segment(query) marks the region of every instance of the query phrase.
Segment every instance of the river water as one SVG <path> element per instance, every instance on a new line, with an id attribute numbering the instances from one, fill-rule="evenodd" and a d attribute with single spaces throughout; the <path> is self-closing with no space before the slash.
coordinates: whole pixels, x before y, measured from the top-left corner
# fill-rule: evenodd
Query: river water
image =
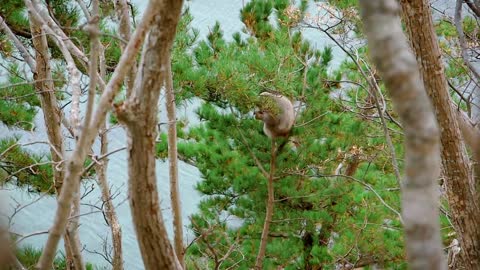
<path id="1" fill-rule="evenodd" d="M 41 198 L 24 190 L 15 189 L 7 186 L 0 191 L 0 202 L 6 209 L 7 215 L 11 215 L 16 207 L 35 201 L 35 203 L 21 210 L 13 220 L 12 230 L 20 235 L 26 235 L 36 232 L 48 230 L 52 223 L 56 207 L 55 198 L 47 196 Z M 125 269 L 143 269 L 143 265 L 134 233 L 127 197 L 127 164 L 125 151 L 120 151 L 110 157 L 110 162 L 108 170 L 108 179 L 113 191 L 117 194 L 114 201 L 123 233 L 123 244 Z M 226 38 L 229 39 L 234 32 L 241 31 L 243 25 L 240 20 L 239 12 L 245 0 L 192 0 L 185 3 L 189 7 L 194 18 L 192 26 L 200 30 L 201 38 L 205 36 L 216 21 L 220 22 Z M 104 259 L 94 252 L 103 253 L 103 248 L 100 244 L 110 232 L 102 215 L 87 204 L 99 205 L 99 191 L 94 182 L 88 182 L 81 188 L 85 191 L 95 188 L 82 201 L 82 213 L 80 229 L 81 242 L 86 247 L 83 253 L 85 260 L 99 266 L 105 266 L 108 270 L 108 265 Z M 200 175 L 197 169 L 193 166 L 180 162 L 179 172 L 180 194 L 182 205 L 183 224 L 187 226 L 189 216 L 196 211 L 201 196 L 195 189 L 195 185 L 200 179 Z M 167 162 L 157 161 L 157 182 L 160 195 L 163 214 L 168 231 L 172 233 L 172 219 L 169 198 L 168 166 Z M 7 136 L 17 135 L 21 136 L 21 142 L 26 143 L 47 139 L 43 122 L 43 117 L 40 111 L 35 120 L 36 128 L 34 132 L 29 132 L 13 129 L 8 129 L 0 124 L 0 138 Z M 109 150 L 111 151 L 125 146 L 127 141 L 123 128 L 116 127 L 109 134 Z M 326 46 L 332 46 L 333 42 L 317 31 L 313 30 L 304 30 L 305 36 L 311 41 L 313 46 L 320 49 Z M 197 100 L 184 107 L 178 108 L 179 117 L 187 118 L 191 125 L 198 124 L 198 120 L 194 112 L 201 102 Z M 25 239 L 22 244 L 41 248 L 46 239 L 46 235 L 42 234 Z M 336 68 L 345 57 L 339 48 L 333 47 L 334 57 L 332 66 Z M 47 146 L 37 144 L 27 147 L 36 152 L 42 151 L 48 152 Z M 147 1 L 134 0 L 140 11 L 145 9 Z M 165 122 L 166 118 L 162 98 L 161 105 L 161 121 Z M 191 233 L 186 229 L 185 238 L 188 242 L 192 240 Z M 71 149 L 75 146 L 71 140 L 67 144 L 67 149 Z"/>

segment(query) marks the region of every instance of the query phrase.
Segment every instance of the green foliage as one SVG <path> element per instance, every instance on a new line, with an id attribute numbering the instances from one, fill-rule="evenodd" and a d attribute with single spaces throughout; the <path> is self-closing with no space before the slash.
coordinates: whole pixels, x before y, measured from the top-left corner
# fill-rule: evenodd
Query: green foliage
<path id="1" fill-rule="evenodd" d="M 457 32 L 455 26 L 449 21 L 443 20 L 441 20 L 435 23 L 435 30 L 437 35 L 442 36 L 443 36 L 448 39 L 455 38 L 457 37 Z"/>
<path id="2" fill-rule="evenodd" d="M 35 96 L 35 91 L 33 85 L 26 83 L 24 79 L 18 75 L 20 72 L 17 64 L 11 64 L 8 71 L 11 76 L 9 76 L 8 80 L 5 84 L 6 88 L 0 92 L 0 99 L 4 100 L 9 99 L 14 99 L 18 103 L 26 103 L 31 106 L 40 106 L 40 102 L 36 95 Z"/>
<path id="3" fill-rule="evenodd" d="M 463 29 L 465 33 L 466 36 L 474 34 L 475 29 L 477 28 L 477 24 L 476 20 L 472 17 L 468 17 L 468 16 L 464 18 L 462 22 Z"/>
<path id="4" fill-rule="evenodd" d="M 34 269 L 36 265 L 40 258 L 42 251 L 34 248 L 30 246 L 25 246 L 16 250 L 16 256 L 20 263 L 27 269 Z M 54 261 L 52 269 L 57 270 L 62 270 L 66 269 L 66 262 L 64 256 L 57 256 Z M 91 270 L 96 269 L 91 263 L 86 263 L 86 270 Z"/>
<path id="5" fill-rule="evenodd" d="M 34 269 L 35 266 L 40 258 L 41 254 L 41 250 L 39 250 L 29 246 L 25 246 L 17 250 L 16 255 L 21 264 L 28 269 Z M 53 269 L 57 270 L 66 269 L 66 266 L 65 259 L 60 257 L 56 257 L 54 261 L 54 267 Z"/>
<path id="6" fill-rule="evenodd" d="M 4 19 L 11 27 L 13 31 L 24 31 L 29 32 L 29 26 L 28 21 L 25 15 L 25 8 L 24 1 L 20 0 L 3 0 L 0 9 L 0 13 Z"/>
<path id="7" fill-rule="evenodd" d="M 358 1 L 356 0 L 329 0 L 328 3 L 337 7 L 341 9 L 345 9 L 353 7 L 356 8 L 358 8 Z"/>
<path id="8" fill-rule="evenodd" d="M 32 128 L 32 122 L 35 114 L 37 110 L 33 107 L 20 104 L 6 100 L 0 100 L 0 118 L 5 125 L 9 126 L 13 126 L 20 127 L 27 130 Z"/>
<path id="9" fill-rule="evenodd" d="M 283 23 L 281 15 L 273 22 L 271 15 L 280 13 L 287 8 L 284 1 L 250 1 L 240 13 L 248 31 L 248 36 L 235 33 L 231 42 L 225 40 L 219 24 L 215 25 L 205 40 L 199 41 L 196 47 L 191 47 L 196 36 L 188 26 L 188 20 L 182 22 L 182 29 L 178 34 L 173 60 L 174 82 L 182 101 L 194 95 L 207 101 L 196 111 L 203 124 L 185 130 L 178 145 L 180 159 L 195 163 L 204 178 L 196 187 L 205 196 L 199 206 L 200 212 L 192 217 L 192 228 L 199 239 L 188 250 L 190 263 L 202 263 L 201 268 L 215 268 L 214 251 L 217 255 L 230 254 L 220 268 L 248 269 L 254 264 L 265 216 L 266 178 L 261 168 L 270 171 L 270 140 L 263 134 L 262 123 L 253 118 L 252 110 L 266 104 L 258 97 L 262 91 L 276 91 L 302 103 L 292 137 L 295 144 L 289 143 L 278 157 L 275 186 L 275 209 L 264 269 L 283 267 L 287 269 L 304 269 L 312 266 L 333 269 L 335 264 L 365 256 L 392 264 L 393 269 L 403 269 L 403 246 L 398 216 L 386 207 L 368 187 L 373 187 L 392 208 L 399 209 L 399 194 L 385 188 L 398 186 L 388 154 L 384 151 L 385 143 L 380 126 L 349 113 L 329 95 L 337 91 L 338 84 L 325 83 L 341 79 L 343 73 L 357 83 L 364 84 L 354 65 L 347 62 L 342 65 L 341 70 L 331 74 L 326 71 L 333 58 L 332 49 L 315 50 L 302 36 L 301 32 L 293 30 L 294 24 Z M 364 185 L 347 177 L 331 176 L 340 163 L 350 164 L 356 161 L 353 154 L 358 152 L 362 158 L 353 176 Z M 162 134 L 157 145 L 158 156 L 164 158 L 167 151 L 166 135 Z M 240 228 L 232 228 L 227 220 L 232 216 L 242 219 Z M 306 68 L 302 59 L 310 59 Z M 358 98 L 368 98 L 363 92 Z"/>
<path id="10" fill-rule="evenodd" d="M 53 189 L 53 177 L 52 166 L 49 161 L 49 158 L 45 156 L 32 153 L 22 148 L 18 143 L 18 138 L 2 138 L 0 141 L 0 171 L 5 172 L 0 175 L 0 183 L 3 183 L 7 181 L 14 181 L 15 184 L 19 186 L 27 186 L 30 191 L 39 192 L 48 192 L 52 193 L 56 190 Z"/>
<path id="11" fill-rule="evenodd" d="M 33 125 L 32 121 L 37 111 L 35 107 L 40 105 L 39 100 L 36 96 L 32 85 L 25 82 L 25 79 L 20 75 L 20 71 L 17 64 L 10 64 L 7 71 L 10 76 L 8 77 L 6 82 L 0 84 L 1 89 L 0 94 L 0 121 L 1 121 L 8 126 L 14 126 L 30 130 Z"/>

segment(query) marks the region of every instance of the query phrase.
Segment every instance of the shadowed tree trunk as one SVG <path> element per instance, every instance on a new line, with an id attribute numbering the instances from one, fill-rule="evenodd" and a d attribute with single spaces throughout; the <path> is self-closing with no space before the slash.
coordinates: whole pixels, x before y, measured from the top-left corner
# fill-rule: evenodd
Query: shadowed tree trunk
<path id="1" fill-rule="evenodd" d="M 467 269 L 480 269 L 480 228 L 477 223 L 480 218 L 480 210 L 478 206 L 472 189 L 473 181 L 469 166 L 469 161 L 464 152 L 464 147 L 455 113 L 452 107 L 443 66 L 442 59 L 433 25 L 429 4 L 428 0 L 401 0 L 403 15 L 409 37 L 419 65 L 425 88 L 432 102 L 440 129 L 441 147 L 441 154 L 444 174 L 446 178 L 446 190 L 453 221 L 461 247 L 461 265 Z"/>
<path id="2" fill-rule="evenodd" d="M 405 177 L 401 184 L 402 196 L 402 217 L 404 221 L 406 244 L 407 259 L 411 269 L 447 269 L 441 242 L 438 209 L 439 204 L 436 183 L 440 170 L 439 133 L 433 112 L 420 77 L 415 59 L 409 49 L 407 41 L 402 31 L 399 16 L 399 6 L 395 0 L 381 0 L 377 1 L 361 0 L 360 4 L 362 17 L 372 58 L 385 82 L 395 108 L 400 117 L 405 134 L 406 155 L 405 160 Z"/>
<path id="3" fill-rule="evenodd" d="M 150 270 L 157 269 L 181 269 L 180 265 L 168 237 L 160 209 L 155 168 L 155 145 L 159 94 L 168 76 L 170 53 L 181 11 L 183 1 L 165 0 L 160 2 L 160 13 L 155 16 L 155 20 L 146 42 L 132 93 L 123 104 L 116 106 L 116 111 L 119 121 L 125 124 L 129 138 L 128 147 L 129 188 L 131 209 L 136 233 L 145 268 Z"/>

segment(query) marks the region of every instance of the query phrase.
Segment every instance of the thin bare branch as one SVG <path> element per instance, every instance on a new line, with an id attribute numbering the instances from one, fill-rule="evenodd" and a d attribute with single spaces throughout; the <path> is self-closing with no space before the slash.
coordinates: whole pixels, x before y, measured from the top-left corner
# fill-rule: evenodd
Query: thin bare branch
<path id="1" fill-rule="evenodd" d="M 71 206 L 73 195 L 79 184 L 84 162 L 87 152 L 90 148 L 99 129 L 103 124 L 105 120 L 107 112 L 111 107 L 114 97 L 118 92 L 129 66 L 135 61 L 135 57 L 144 39 L 146 33 L 153 21 L 154 15 L 158 13 L 162 2 L 159 0 L 151 0 L 148 5 L 141 22 L 134 33 L 114 72 L 101 97 L 98 105 L 91 122 L 84 125 L 83 130 L 78 143 L 67 164 L 67 173 L 65 177 L 65 185 L 62 189 L 58 202 L 58 207 L 55 215 L 55 219 L 38 265 L 37 269 L 48 270 L 52 264 L 56 251 L 58 243 L 66 226 L 68 219 L 69 210 Z M 26 0 L 29 11 L 32 9 L 31 4 Z"/>
<path id="2" fill-rule="evenodd" d="M 35 61 L 23 44 L 16 36 L 8 26 L 3 18 L 0 15 L 0 28 L 2 28 L 4 33 L 5 33 L 14 44 L 16 48 L 17 48 L 24 59 L 32 71 L 36 70 L 36 66 Z"/>

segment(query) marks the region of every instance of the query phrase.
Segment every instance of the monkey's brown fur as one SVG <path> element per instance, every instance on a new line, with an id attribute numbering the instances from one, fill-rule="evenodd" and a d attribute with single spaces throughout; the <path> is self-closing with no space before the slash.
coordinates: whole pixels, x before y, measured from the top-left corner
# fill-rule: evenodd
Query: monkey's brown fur
<path id="1" fill-rule="evenodd" d="M 267 92 L 262 92 L 260 96 L 267 99 L 266 102 L 273 101 L 274 108 L 268 105 L 262 104 L 261 105 L 259 110 L 255 112 L 255 118 L 263 121 L 264 125 L 263 129 L 265 134 L 270 138 L 274 139 L 279 138 L 286 138 L 288 137 L 293 126 L 295 121 L 295 114 L 292 102 L 284 96 L 279 94 L 275 94 Z"/>

